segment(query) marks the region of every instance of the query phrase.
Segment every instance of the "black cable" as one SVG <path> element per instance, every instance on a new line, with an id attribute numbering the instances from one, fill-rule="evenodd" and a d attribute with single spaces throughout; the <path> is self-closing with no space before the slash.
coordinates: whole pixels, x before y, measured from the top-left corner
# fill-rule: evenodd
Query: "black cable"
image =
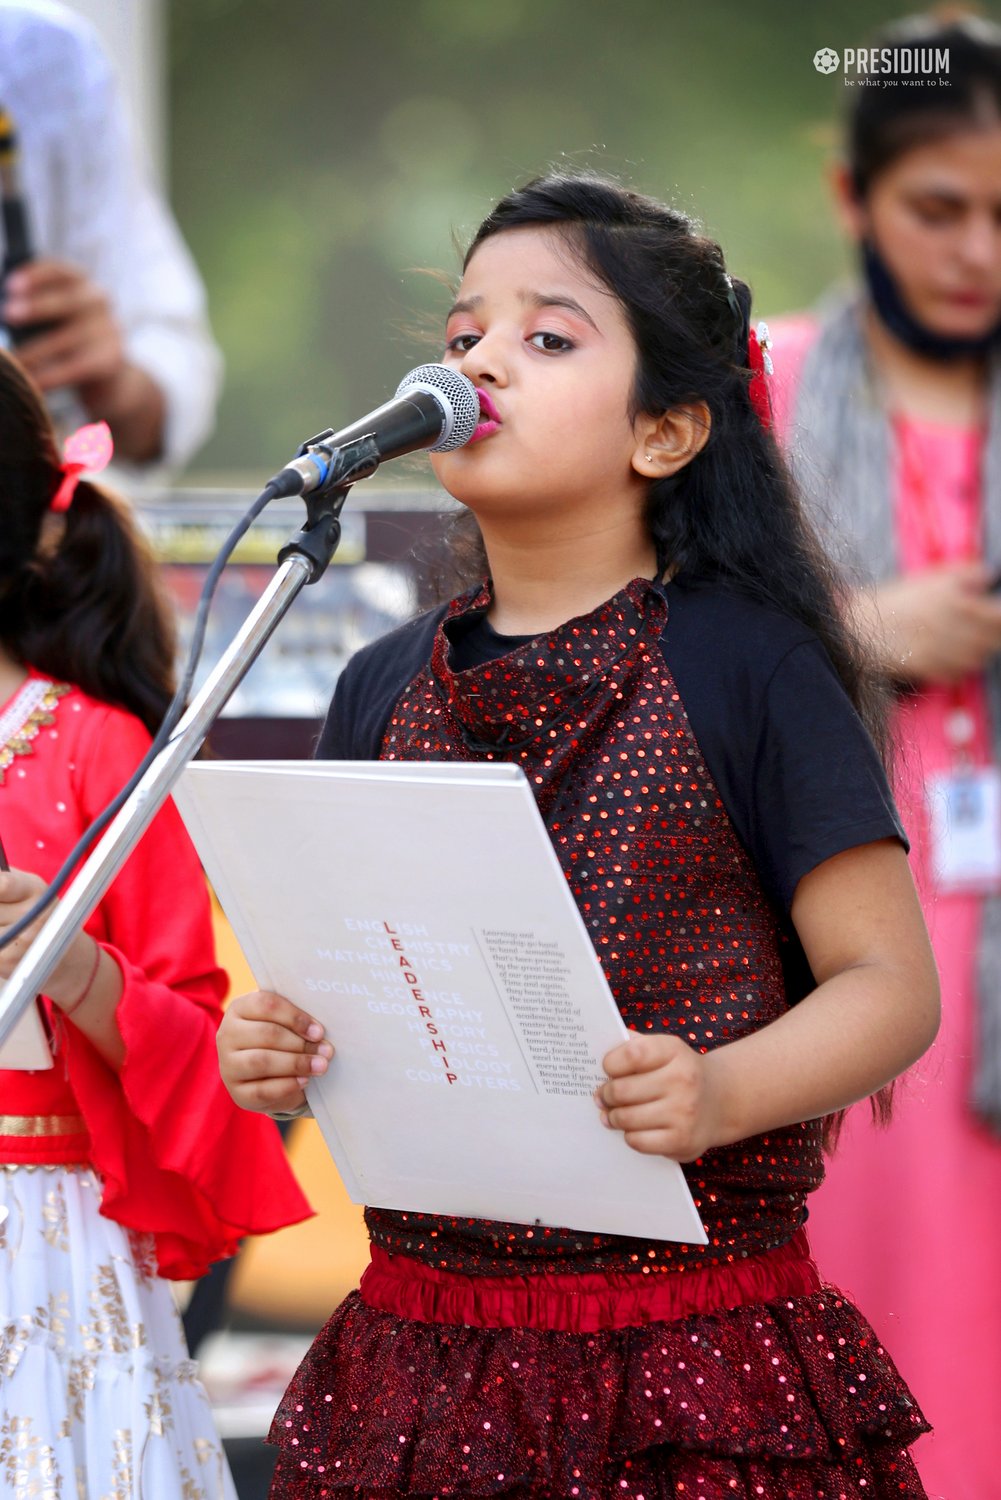
<path id="1" fill-rule="evenodd" d="M 234 549 L 259 515 L 278 494 L 278 485 L 272 480 L 254 501 L 230 532 L 209 569 L 200 595 L 194 627 L 182 678 L 148 750 L 132 775 L 120 791 L 84 831 L 37 901 L 0 939 L 0 950 L 14 941 L 55 902 L 82 858 L 127 800 L 153 761 L 168 742 L 187 705 L 187 701 L 202 652 L 210 607 L 220 577 Z"/>

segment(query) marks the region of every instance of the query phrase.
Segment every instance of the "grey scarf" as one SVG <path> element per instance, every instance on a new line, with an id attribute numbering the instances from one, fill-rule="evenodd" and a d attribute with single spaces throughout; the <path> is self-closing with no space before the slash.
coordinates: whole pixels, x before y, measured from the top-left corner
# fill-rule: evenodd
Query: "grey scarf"
<path id="1" fill-rule="evenodd" d="M 893 518 L 892 491 L 892 431 L 864 339 L 861 301 L 858 297 L 825 307 L 821 331 L 806 358 L 796 398 L 790 456 L 793 471 L 823 533 L 856 578 L 877 584 L 900 572 Z M 971 1099 L 973 1110 L 997 1131 L 1001 1133 L 1001 897 L 991 896 L 982 902 L 977 974 L 979 1033 Z M 1001 568 L 1001 359 L 995 358 L 990 371 L 988 429 L 982 485 L 985 556 L 994 567 Z M 995 657 L 985 672 L 996 762 L 1001 764 L 1001 658 Z"/>

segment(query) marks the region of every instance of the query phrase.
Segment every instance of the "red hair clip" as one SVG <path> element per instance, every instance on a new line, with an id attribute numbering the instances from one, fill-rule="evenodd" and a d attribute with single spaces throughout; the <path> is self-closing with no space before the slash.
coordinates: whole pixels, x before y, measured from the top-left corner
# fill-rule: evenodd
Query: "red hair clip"
<path id="1" fill-rule="evenodd" d="M 64 456 L 61 471 L 63 478 L 48 507 L 52 512 L 61 513 L 69 509 L 80 477 L 85 473 L 97 473 L 106 468 L 113 455 L 113 440 L 107 423 L 103 421 L 81 426 L 65 440 L 63 452 Z"/>
<path id="2" fill-rule="evenodd" d="M 748 364 L 753 373 L 749 383 L 748 392 L 752 405 L 764 430 L 771 431 L 773 424 L 773 414 L 770 391 L 768 382 L 773 373 L 773 365 L 770 353 L 771 343 L 767 326 L 763 321 L 758 323 L 756 329 L 751 329 L 748 336 Z"/>

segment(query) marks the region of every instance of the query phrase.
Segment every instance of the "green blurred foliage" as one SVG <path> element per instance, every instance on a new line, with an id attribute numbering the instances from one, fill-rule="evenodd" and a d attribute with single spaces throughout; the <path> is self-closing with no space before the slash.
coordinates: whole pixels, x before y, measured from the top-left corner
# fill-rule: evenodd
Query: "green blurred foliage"
<path id="1" fill-rule="evenodd" d="M 215 435 L 196 463 L 204 471 L 262 477 L 311 431 L 350 419 L 385 398 L 410 366 L 441 351 L 430 330 L 439 329 L 448 292 L 418 268 L 457 269 L 457 250 L 497 196 L 550 163 L 567 162 L 611 171 L 695 214 L 724 245 L 731 268 L 751 282 L 762 316 L 808 304 L 848 263 L 829 205 L 825 174 L 834 156 L 846 88 L 840 74 L 822 76 L 812 66 L 818 47 L 864 46 L 874 25 L 914 8 L 887 0 L 701 0 L 357 0 L 169 0 L 171 170 L 174 206 L 209 287 L 213 323 L 227 360 L 228 378 Z"/>

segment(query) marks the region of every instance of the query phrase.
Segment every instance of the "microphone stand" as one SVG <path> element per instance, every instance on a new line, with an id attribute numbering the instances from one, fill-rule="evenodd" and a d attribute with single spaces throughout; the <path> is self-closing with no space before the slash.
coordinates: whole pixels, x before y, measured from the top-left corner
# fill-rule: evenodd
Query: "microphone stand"
<path id="1" fill-rule="evenodd" d="M 341 532 L 339 515 L 351 483 L 375 471 L 380 458 L 373 439 L 365 437 L 337 452 L 325 483 L 306 496 L 307 519 L 302 529 L 280 550 L 275 575 L 179 723 L 173 735 L 153 761 L 70 884 L 0 992 L 0 1045 L 44 985 L 45 980 L 63 957 L 170 792 L 188 761 L 196 754 L 218 714 L 262 650 L 302 588 L 319 580 L 337 549 Z"/>

